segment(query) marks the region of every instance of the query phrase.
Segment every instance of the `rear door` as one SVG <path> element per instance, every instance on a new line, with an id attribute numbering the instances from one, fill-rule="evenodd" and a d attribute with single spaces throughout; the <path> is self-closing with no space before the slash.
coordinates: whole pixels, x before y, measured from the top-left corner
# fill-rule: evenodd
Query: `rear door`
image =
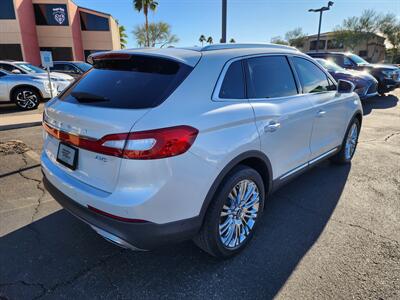
<path id="1" fill-rule="evenodd" d="M 336 93 L 336 87 L 323 70 L 318 67 L 315 63 L 310 60 L 303 57 L 299 57 L 293 56 L 291 59 L 301 84 L 303 95 L 311 101 L 315 109 L 314 120 L 310 146 L 311 150 L 311 159 L 321 156 L 341 144 L 343 136 L 343 128 L 346 128 L 345 120 L 347 120 L 348 110 L 346 107 L 346 97 Z"/>
<path id="2" fill-rule="evenodd" d="M 94 67 L 56 99 L 49 102 L 46 106 L 44 119 L 49 128 L 45 138 L 44 151 L 49 159 L 60 168 L 73 177 L 85 183 L 110 193 L 115 186 L 118 178 L 121 158 L 84 147 L 85 141 L 95 142 L 107 135 L 129 133 L 134 124 L 151 109 L 164 101 L 175 89 L 190 71 L 191 67 L 170 60 L 151 57 L 129 56 L 123 60 L 105 59 L 96 63 Z M 60 141 L 77 150 L 77 159 L 76 168 L 71 168 L 60 161 L 60 153 Z M 120 149 L 124 147 L 124 140 L 110 146 Z"/>
<path id="3" fill-rule="evenodd" d="M 310 139 L 314 114 L 313 106 L 308 97 L 299 94 L 295 78 L 286 56 L 282 55 L 268 56 L 256 57 L 247 59 L 247 87 L 249 100 L 254 109 L 257 127 L 260 135 L 262 149 L 269 158 L 272 165 L 274 179 L 278 178 L 282 179 L 294 172 L 306 166 L 310 155 Z"/>

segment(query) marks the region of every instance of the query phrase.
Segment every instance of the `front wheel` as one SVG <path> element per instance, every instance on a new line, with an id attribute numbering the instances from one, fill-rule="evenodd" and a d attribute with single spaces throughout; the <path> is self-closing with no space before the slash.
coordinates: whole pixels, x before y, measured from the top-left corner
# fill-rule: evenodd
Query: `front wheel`
<path id="1" fill-rule="evenodd" d="M 24 88 L 19 88 L 14 91 L 12 96 L 11 99 L 18 107 L 19 108 L 23 110 L 32 110 L 37 108 L 40 102 L 41 98 L 39 94 L 35 89 L 28 87 L 22 87 Z"/>
<path id="2" fill-rule="evenodd" d="M 360 121 L 356 118 L 354 118 L 351 123 L 350 123 L 346 132 L 346 134 L 342 144 L 341 149 L 336 155 L 331 158 L 334 162 L 342 164 L 350 162 L 355 152 L 358 143 L 358 139 L 360 130 Z"/>
<path id="3" fill-rule="evenodd" d="M 259 173 L 253 169 L 246 166 L 239 165 L 230 172 L 222 183 L 211 203 L 205 217 L 204 223 L 198 235 L 194 240 L 199 247 L 213 256 L 222 258 L 231 256 L 241 251 L 248 243 L 252 238 L 254 230 L 263 208 L 265 193 L 263 181 Z"/>

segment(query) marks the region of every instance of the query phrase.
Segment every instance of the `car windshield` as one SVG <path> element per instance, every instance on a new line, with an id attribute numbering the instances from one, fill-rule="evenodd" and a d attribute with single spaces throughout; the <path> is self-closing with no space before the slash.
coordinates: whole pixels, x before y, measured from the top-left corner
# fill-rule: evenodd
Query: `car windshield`
<path id="1" fill-rule="evenodd" d="M 352 60 L 358 65 L 363 65 L 370 64 L 367 61 L 358 56 L 354 54 L 348 54 L 347 56 Z"/>
<path id="2" fill-rule="evenodd" d="M 345 70 L 338 65 L 332 61 L 323 59 L 316 59 L 322 66 L 330 72 L 337 72 Z"/>
<path id="3" fill-rule="evenodd" d="M 38 67 L 31 64 L 25 63 L 18 63 L 17 66 L 21 68 L 27 72 L 30 73 L 47 73 L 44 70 Z"/>
<path id="4" fill-rule="evenodd" d="M 91 65 L 87 63 L 81 62 L 78 62 L 74 63 L 76 66 L 84 72 L 85 72 L 92 68 L 92 65 Z"/>

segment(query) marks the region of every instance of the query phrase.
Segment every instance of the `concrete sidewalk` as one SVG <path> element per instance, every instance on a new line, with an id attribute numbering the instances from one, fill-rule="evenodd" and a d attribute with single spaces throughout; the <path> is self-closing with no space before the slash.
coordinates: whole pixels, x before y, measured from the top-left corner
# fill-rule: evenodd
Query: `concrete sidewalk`
<path id="1" fill-rule="evenodd" d="M 41 125 L 42 119 L 42 114 L 38 113 L 34 114 L 22 115 L 10 116 L 0 115 L 0 131 L 13 129 L 22 128 Z"/>

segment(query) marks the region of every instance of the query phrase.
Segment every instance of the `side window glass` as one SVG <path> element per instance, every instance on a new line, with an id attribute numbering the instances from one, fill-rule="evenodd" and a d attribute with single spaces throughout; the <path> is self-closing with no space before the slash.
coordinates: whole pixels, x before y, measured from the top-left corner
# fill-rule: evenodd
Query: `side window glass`
<path id="1" fill-rule="evenodd" d="M 305 59 L 297 57 L 293 57 L 293 62 L 303 88 L 303 93 L 313 93 L 329 91 L 331 89 L 326 74 L 313 63 Z"/>
<path id="2" fill-rule="evenodd" d="M 247 60 L 248 70 L 247 82 L 248 90 L 248 98 L 269 98 L 290 96 L 298 93 L 292 71 L 285 56 L 267 56 L 265 57 L 261 57 L 251 58 Z"/>
<path id="3" fill-rule="evenodd" d="M 243 70 L 241 61 L 234 61 L 229 67 L 226 73 L 220 90 L 219 97 L 225 99 L 245 99 L 245 92 Z"/>
<path id="4" fill-rule="evenodd" d="M 10 72 L 14 69 L 14 67 L 10 65 L 6 64 L 0 64 L 0 69 L 3 69 Z"/>
<path id="5" fill-rule="evenodd" d="M 344 57 L 344 66 L 347 67 L 352 67 L 353 65 L 352 61 L 347 57 Z"/>

